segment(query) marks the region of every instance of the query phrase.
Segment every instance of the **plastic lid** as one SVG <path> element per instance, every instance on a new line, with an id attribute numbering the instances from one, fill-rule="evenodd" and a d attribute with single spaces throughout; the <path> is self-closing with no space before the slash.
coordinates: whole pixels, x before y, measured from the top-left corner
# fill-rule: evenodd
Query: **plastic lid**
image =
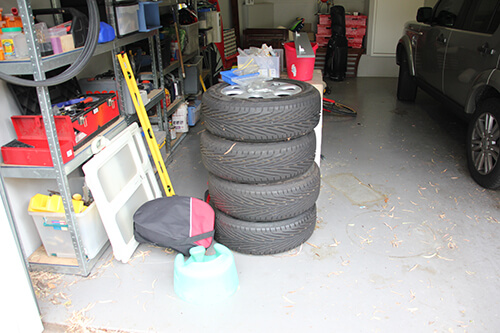
<path id="1" fill-rule="evenodd" d="M 2 32 L 4 33 L 9 32 L 21 32 L 22 28 L 20 27 L 12 27 L 8 28 L 2 28 Z"/>

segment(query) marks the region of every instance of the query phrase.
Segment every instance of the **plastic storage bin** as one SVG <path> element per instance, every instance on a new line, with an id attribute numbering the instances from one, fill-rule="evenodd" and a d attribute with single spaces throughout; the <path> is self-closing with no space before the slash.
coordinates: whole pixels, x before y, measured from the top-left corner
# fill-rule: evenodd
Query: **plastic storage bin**
<path id="1" fill-rule="evenodd" d="M 115 4 L 115 13 L 117 21 L 117 34 L 119 37 L 138 31 L 139 27 L 139 18 L 138 16 L 139 6 L 136 2 L 136 4 Z"/>
<path id="2" fill-rule="evenodd" d="M 200 119 L 201 101 L 202 100 L 195 100 L 194 105 L 188 106 L 188 125 L 191 126 L 195 126 L 199 119 Z"/>
<path id="3" fill-rule="evenodd" d="M 161 28 L 160 20 L 159 7 L 158 2 L 139 2 L 138 21 L 139 27 L 139 31 L 143 32 L 147 32 L 153 30 Z"/>
<path id="4" fill-rule="evenodd" d="M 199 78 L 202 72 L 202 68 L 203 56 L 195 56 L 191 63 L 185 63 L 186 78 L 184 82 L 184 88 L 186 94 L 197 94 L 201 88 L 201 84 Z"/>
<path id="5" fill-rule="evenodd" d="M 187 25 L 180 25 L 180 27 L 186 31 L 186 43 L 183 50 L 183 54 L 189 55 L 197 51 L 198 49 L 199 40 L 198 33 L 198 22 L 197 22 Z"/>
<path id="6" fill-rule="evenodd" d="M 8 59 L 23 58 L 28 56 L 28 50 L 25 36 L 19 27 L 13 27 L 11 28 L 2 28 L 3 34 L 0 35 L 1 42 L 4 52 L 5 58 Z"/>
<path id="7" fill-rule="evenodd" d="M 280 75 L 280 57 L 278 52 L 278 56 L 268 56 L 270 57 L 262 56 L 247 56 L 237 55 L 238 68 L 243 67 L 247 63 L 252 60 L 259 66 L 259 72 L 262 76 L 269 77 L 273 77 L 278 78 Z"/>
<path id="8" fill-rule="evenodd" d="M 70 232 L 69 233 L 65 215 L 64 213 L 41 212 L 35 211 L 27 211 L 32 217 L 41 239 L 46 251 L 49 256 L 76 258 Z M 108 238 L 97 209 L 94 202 L 88 208 L 81 213 L 75 214 L 81 237 L 85 253 L 88 259 L 94 258 L 106 243 Z"/>

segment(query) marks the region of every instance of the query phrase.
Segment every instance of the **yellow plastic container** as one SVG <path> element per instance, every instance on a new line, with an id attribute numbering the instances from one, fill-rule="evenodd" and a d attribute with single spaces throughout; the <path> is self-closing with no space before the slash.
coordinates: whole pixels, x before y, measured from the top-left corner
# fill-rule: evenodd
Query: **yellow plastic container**
<path id="1" fill-rule="evenodd" d="M 28 211 L 35 212 L 44 212 L 63 213 L 65 212 L 61 196 L 55 195 L 50 196 L 41 194 L 37 194 L 32 197 L 29 204 Z M 84 206 L 84 201 L 78 200 L 72 200 L 73 205 L 75 213 L 81 213 L 88 207 Z"/>

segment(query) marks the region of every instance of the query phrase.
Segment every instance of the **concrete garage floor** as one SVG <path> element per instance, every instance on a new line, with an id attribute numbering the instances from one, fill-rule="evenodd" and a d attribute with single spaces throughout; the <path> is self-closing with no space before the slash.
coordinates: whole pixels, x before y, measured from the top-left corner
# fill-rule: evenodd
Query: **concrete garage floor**
<path id="1" fill-rule="evenodd" d="M 482 189 L 469 177 L 464 152 L 465 125 L 437 102 L 420 90 L 415 104 L 397 103 L 395 95 L 397 80 L 393 78 L 357 78 L 338 83 L 329 82 L 333 98 L 356 109 L 359 113 L 356 118 L 325 115 L 323 133 L 322 189 L 318 202 L 318 227 L 306 244 L 290 252 L 272 256 L 251 256 L 234 253 L 241 286 L 234 296 L 215 305 L 206 307 L 188 304 L 178 298 L 173 291 L 173 262 L 175 254 L 142 244 L 129 264 L 117 262 L 108 251 L 88 278 L 66 275 L 49 277 L 53 283 L 46 296 L 39 303 L 44 322 L 49 323 L 47 332 L 57 331 L 55 324 L 70 325 L 78 332 L 93 328 L 131 332 L 296 332 L 306 331 L 331 332 L 498 332 L 500 328 L 499 308 L 500 304 L 500 192 Z M 206 187 L 206 171 L 200 161 L 199 134 L 203 129 L 200 125 L 193 128 L 168 168 L 177 194 L 202 198 Z"/>

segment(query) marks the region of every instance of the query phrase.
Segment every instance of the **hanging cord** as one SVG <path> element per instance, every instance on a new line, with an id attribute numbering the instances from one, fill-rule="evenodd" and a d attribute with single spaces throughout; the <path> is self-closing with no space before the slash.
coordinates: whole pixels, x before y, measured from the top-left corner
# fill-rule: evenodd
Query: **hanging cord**
<path id="1" fill-rule="evenodd" d="M 60 84 L 69 80 L 81 72 L 88 63 L 92 57 L 97 45 L 100 27 L 100 18 L 96 0 L 86 0 L 89 11 L 89 31 L 83 49 L 73 64 L 62 73 L 54 77 L 39 81 L 27 80 L 0 72 L 0 78 L 10 83 L 23 86 L 36 87 L 42 86 L 46 87 Z"/>
<path id="2" fill-rule="evenodd" d="M 323 111 L 331 114 L 335 113 L 336 114 L 355 117 L 357 116 L 357 112 L 353 109 L 347 106 L 337 102 L 331 99 L 325 98 L 323 98 Z"/>

